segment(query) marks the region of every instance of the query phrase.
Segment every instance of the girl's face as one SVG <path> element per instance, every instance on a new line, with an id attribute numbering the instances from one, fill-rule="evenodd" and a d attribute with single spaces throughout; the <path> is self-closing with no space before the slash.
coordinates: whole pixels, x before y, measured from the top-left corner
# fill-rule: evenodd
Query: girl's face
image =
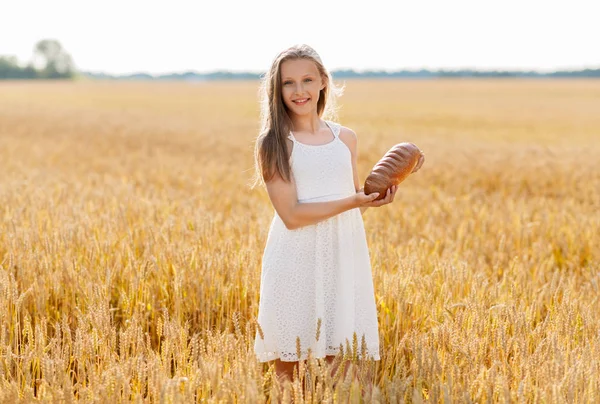
<path id="1" fill-rule="evenodd" d="M 297 59 L 293 60 L 287 60 L 282 63 L 280 72 L 281 78 L 282 98 L 290 114 L 303 115 L 317 113 L 317 105 L 319 98 L 320 92 L 325 86 L 316 65 L 313 61 L 305 59 Z"/>

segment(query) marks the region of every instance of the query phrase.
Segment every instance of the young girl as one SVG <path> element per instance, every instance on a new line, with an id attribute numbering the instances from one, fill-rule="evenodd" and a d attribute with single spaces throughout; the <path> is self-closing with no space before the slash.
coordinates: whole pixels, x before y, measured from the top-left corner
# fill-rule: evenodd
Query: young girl
<path id="1" fill-rule="evenodd" d="M 370 262 L 362 216 L 367 207 L 376 207 L 391 203 L 395 198 L 396 187 L 388 188 L 385 199 L 374 201 L 378 194 L 364 195 L 357 173 L 357 137 L 354 131 L 322 117 L 332 116 L 334 96 L 337 89 L 315 50 L 305 44 L 285 49 L 276 57 L 263 82 L 262 128 L 255 145 L 256 183 L 265 184 L 275 211 L 263 255 L 255 352 L 260 362 L 275 360 L 278 375 L 291 377 L 294 365 L 307 357 L 309 347 L 314 357 L 332 360 L 346 340 L 352 341 L 355 332 L 360 346 L 364 335 L 368 356 L 379 361 L 378 325 Z M 300 357 L 297 353 L 297 338 L 300 342 Z"/>

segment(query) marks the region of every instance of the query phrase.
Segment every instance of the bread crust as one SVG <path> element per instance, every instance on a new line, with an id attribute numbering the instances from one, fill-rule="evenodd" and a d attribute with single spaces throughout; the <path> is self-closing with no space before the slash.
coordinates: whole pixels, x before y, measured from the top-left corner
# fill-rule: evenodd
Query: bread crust
<path id="1" fill-rule="evenodd" d="M 404 181 L 415 169 L 422 155 L 421 151 L 414 143 L 404 142 L 395 145 L 379 160 L 365 180 L 364 189 L 364 193 L 368 195 L 375 192 L 379 192 L 379 196 L 374 200 L 379 200 L 385 198 L 387 189 Z"/>

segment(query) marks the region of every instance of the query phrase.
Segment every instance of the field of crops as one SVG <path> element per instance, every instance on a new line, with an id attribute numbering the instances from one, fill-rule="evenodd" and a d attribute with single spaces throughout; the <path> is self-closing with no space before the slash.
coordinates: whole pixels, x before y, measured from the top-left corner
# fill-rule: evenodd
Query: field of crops
<path id="1" fill-rule="evenodd" d="M 358 133 L 360 181 L 393 143 L 414 141 L 427 155 L 424 166 L 400 186 L 394 203 L 364 213 L 373 273 L 382 345 L 381 362 L 360 362 L 352 352 L 345 352 L 357 367 L 344 378 L 332 378 L 318 359 L 303 364 L 301 380 L 283 386 L 275 379 L 272 366 L 257 363 L 252 350 L 259 295 L 261 258 L 273 212 L 265 189 L 248 187 L 253 173 L 253 144 L 259 125 L 258 82 L 160 83 L 128 82 L 0 82 L 0 402 L 28 401 L 243 402 L 397 402 L 599 402 L 600 390 L 600 81 L 586 80 L 483 80 L 347 81 L 338 121 Z"/>

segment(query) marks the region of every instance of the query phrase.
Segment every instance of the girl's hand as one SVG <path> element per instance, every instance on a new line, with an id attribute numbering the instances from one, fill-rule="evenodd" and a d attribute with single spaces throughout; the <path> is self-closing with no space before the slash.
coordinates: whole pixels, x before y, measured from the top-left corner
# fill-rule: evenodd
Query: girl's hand
<path id="1" fill-rule="evenodd" d="M 396 185 L 389 188 L 386 192 L 385 198 L 377 201 L 373 200 L 378 197 L 379 193 L 375 193 L 367 195 L 364 194 L 364 187 L 360 189 L 355 196 L 359 208 L 360 207 L 377 207 L 385 205 L 393 202 L 398 186 Z"/>

